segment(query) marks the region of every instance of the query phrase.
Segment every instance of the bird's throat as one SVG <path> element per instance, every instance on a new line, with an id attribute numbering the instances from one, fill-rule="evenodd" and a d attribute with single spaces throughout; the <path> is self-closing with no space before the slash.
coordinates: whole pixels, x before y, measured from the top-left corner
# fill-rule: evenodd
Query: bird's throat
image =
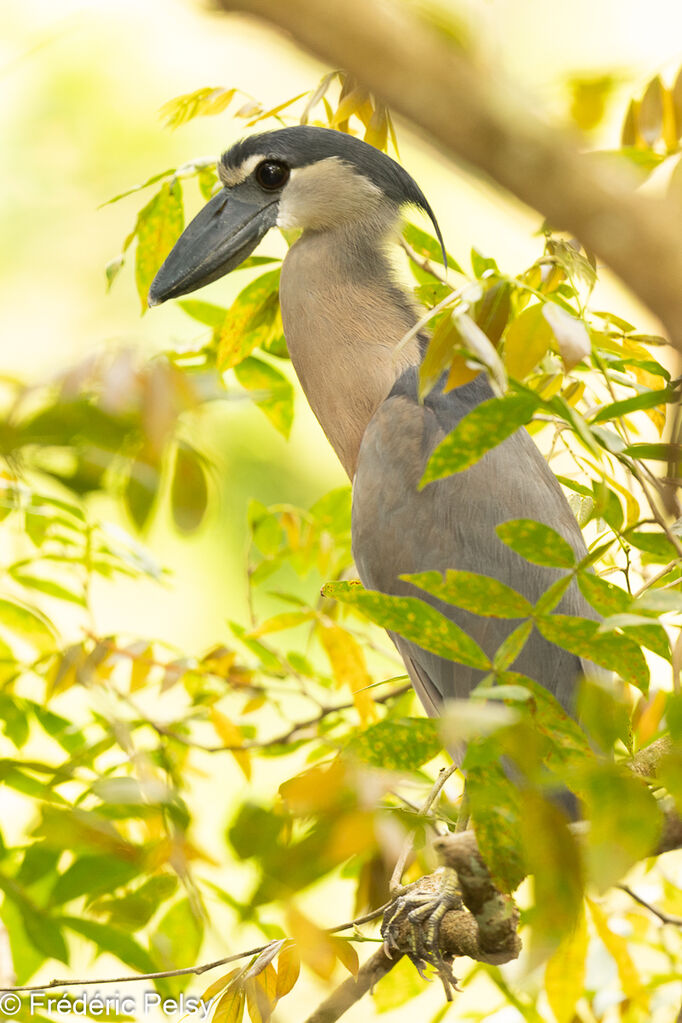
<path id="1" fill-rule="evenodd" d="M 398 350 L 398 344 L 417 319 L 408 299 L 392 280 L 389 265 L 383 253 L 382 234 L 372 233 L 365 224 L 357 226 L 357 238 L 351 227 L 318 233 L 306 232 L 291 249 L 283 265 L 280 293 L 284 330 L 292 362 L 312 410 L 350 478 L 354 476 L 360 444 L 369 421 L 403 371 L 420 360 L 419 342 L 416 337 Z"/>

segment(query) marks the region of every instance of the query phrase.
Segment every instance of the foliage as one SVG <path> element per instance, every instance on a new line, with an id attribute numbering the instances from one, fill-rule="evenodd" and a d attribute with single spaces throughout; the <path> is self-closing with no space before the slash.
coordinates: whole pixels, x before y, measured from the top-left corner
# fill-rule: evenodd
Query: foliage
<path id="1" fill-rule="evenodd" d="M 512 892 L 530 872 L 535 884 L 525 915 L 537 961 L 547 957 L 546 996 L 558 1021 L 569 1021 L 581 996 L 601 1020 L 597 991 L 584 987 L 586 959 L 597 935 L 616 964 L 623 998 L 645 1013 L 657 988 L 671 983 L 670 969 L 634 968 L 632 933 L 665 961 L 665 941 L 634 904 L 620 914 L 627 928 L 611 927 L 599 896 L 652 850 L 660 832 L 662 784 L 627 771 L 628 758 L 669 729 L 682 738 L 679 672 L 682 539 L 671 514 L 679 455 L 677 389 L 660 351 L 665 341 L 591 304 L 597 272 L 589 253 L 546 227 L 542 252 L 530 267 L 511 276 L 474 249 L 469 275 L 449 256 L 456 289 L 441 280 L 436 239 L 411 223 L 404 234 L 417 299 L 427 305 L 431 339 L 420 373 L 424 395 L 445 372 L 449 389 L 485 370 L 498 394 L 469 414 L 432 455 L 423 484 L 466 469 L 523 424 L 547 451 L 590 543 L 582 562 L 551 527 L 520 518 L 499 527 L 500 539 L 529 562 L 557 569 L 558 578 L 533 608 L 519 593 L 485 576 L 454 571 L 409 576 L 415 596 L 399 598 L 366 591 L 351 580 L 350 489 L 333 490 L 309 508 L 250 505 L 248 571 L 252 620 L 231 623 L 206 653 L 172 649 L 150 637 L 100 635 L 93 626 L 93 585 L 99 579 L 164 577 L 138 538 L 104 522 L 95 499 L 103 494 L 120 498 L 137 533 L 167 500 L 179 531 L 199 529 L 211 496 L 210 466 L 192 442 L 191 424 L 206 403 L 246 395 L 286 438 L 293 422 L 294 397 L 278 303 L 279 260 L 255 255 L 242 266 L 252 276 L 228 309 L 191 298 L 179 304 L 205 335 L 193 349 L 170 350 L 142 365 L 128 352 L 94 357 L 40 390 L 5 381 L 0 512 L 8 550 L 0 609 L 0 664 L 4 751 L 1 781 L 33 814 L 24 842 L 0 846 L 1 917 L 9 932 L 18 983 L 25 983 L 49 960 L 69 963 L 75 937 L 142 974 L 197 965 L 207 924 L 218 915 L 261 934 L 265 948 L 206 987 L 215 1021 L 267 1019 L 298 981 L 300 961 L 322 981 L 358 970 L 354 946 L 322 929 L 337 922 L 305 914 L 298 896 L 341 877 L 359 915 L 382 904 L 401 840 L 412 829 L 419 839 L 410 878 L 427 870 L 425 823 L 412 792 L 429 789 L 442 738 L 467 741 L 467 803 L 484 857 L 498 884 Z M 197 160 L 150 177 L 140 188 L 160 186 L 139 213 L 123 250 L 135 245 L 135 279 L 144 309 L 149 284 L 184 223 L 182 181 L 195 178 L 205 198 L 217 183 L 211 162 Z M 266 110 L 249 98 L 234 114 L 254 126 L 269 118 L 282 122 L 305 97 L 300 121 L 314 118 L 385 149 L 393 133 L 389 112 L 347 76 L 334 71 L 311 93 Z M 469 703 L 446 714 L 442 730 L 421 715 L 386 636 L 371 624 L 394 631 L 441 655 L 487 672 Z M 581 688 L 579 726 L 537 683 L 512 670 L 533 626 L 557 644 L 619 675 L 618 686 L 591 676 Z M 250 867 L 238 895 L 225 889 L 196 833 L 202 809 L 192 783 L 194 774 L 222 771 L 227 760 L 244 779 L 212 814 L 231 814 L 221 853 Z M 657 158 L 678 149 L 679 80 L 669 91 L 656 79 L 630 108 L 620 155 Z M 518 619 L 518 626 L 491 661 L 465 633 L 419 598 L 420 590 L 479 616 Z M 205 88 L 166 104 L 162 115 L 171 127 L 228 110 L 240 90 Z M 419 994 L 423 985 L 404 964 L 376 988 L 378 1012 Z M 567 787 L 582 799 L 592 828 L 583 844 L 551 797 Z M 485 969 L 501 995 L 531 1019 L 538 1019 L 537 992 L 514 994 L 497 968 L 476 965 L 463 984 Z M 554 612 L 573 578 L 603 623 Z M 461 795 L 447 789 L 428 813 L 429 822 L 451 827 L 463 809 Z M 277 784 L 266 799 L 248 784 L 276 758 Z M 660 776 L 681 809 L 675 752 Z M 164 995 L 183 991 L 187 975 L 156 980 Z M 665 904 L 679 905 L 680 893 L 666 880 Z M 124 263 L 121 256 L 106 271 L 110 285 Z"/>

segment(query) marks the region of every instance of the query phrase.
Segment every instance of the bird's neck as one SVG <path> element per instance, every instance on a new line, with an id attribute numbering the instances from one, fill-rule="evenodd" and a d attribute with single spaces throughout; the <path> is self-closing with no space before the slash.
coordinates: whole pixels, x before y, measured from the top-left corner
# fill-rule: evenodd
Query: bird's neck
<path id="1" fill-rule="evenodd" d="M 288 253 L 283 266 L 280 293 L 284 330 L 291 359 L 311 408 L 350 478 L 354 476 L 361 441 L 370 419 L 405 369 L 419 362 L 420 350 L 417 337 L 396 351 L 399 342 L 418 319 L 407 295 L 394 283 L 383 246 L 396 225 L 395 214 L 387 211 L 369 221 L 320 232 L 305 232 Z"/>

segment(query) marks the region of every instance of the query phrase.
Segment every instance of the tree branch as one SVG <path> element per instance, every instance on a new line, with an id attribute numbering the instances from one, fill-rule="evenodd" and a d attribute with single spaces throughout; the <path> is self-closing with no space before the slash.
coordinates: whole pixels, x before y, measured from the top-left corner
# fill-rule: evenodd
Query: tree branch
<path id="1" fill-rule="evenodd" d="M 376 951 L 360 969 L 356 978 L 349 978 L 332 992 L 305 1021 L 305 1023 L 335 1023 L 349 1008 L 363 997 L 385 975 L 396 965 L 400 957 L 393 959 L 389 958 L 382 947 Z"/>
<path id="2" fill-rule="evenodd" d="M 222 10 L 245 12 L 265 19 L 294 36 L 295 40 L 325 63 L 348 70 L 398 114 L 402 115 L 449 157 L 476 168 L 532 208 L 542 213 L 554 228 L 571 231 L 612 270 L 664 323 L 672 343 L 682 351 L 682 247 L 679 242 L 680 206 L 673 201 L 635 195 L 630 176 L 581 153 L 575 141 L 567 134 L 548 128 L 532 115 L 528 101 L 514 98 L 509 82 L 491 84 L 491 69 L 477 67 L 470 55 L 406 6 L 375 0 L 346 0 L 345 4 L 321 5 L 315 0 L 216 0 Z"/>

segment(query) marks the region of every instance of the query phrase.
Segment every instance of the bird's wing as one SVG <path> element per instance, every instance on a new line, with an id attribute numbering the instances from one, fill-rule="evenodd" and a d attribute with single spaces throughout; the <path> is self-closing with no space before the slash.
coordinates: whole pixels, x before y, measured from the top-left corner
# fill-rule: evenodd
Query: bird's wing
<path id="1" fill-rule="evenodd" d="M 420 596 L 467 632 L 491 657 L 519 621 L 481 617 L 446 604 L 398 578 L 401 574 L 452 568 L 488 575 L 502 581 L 535 603 L 562 572 L 528 563 L 499 540 L 494 527 L 506 520 L 525 517 L 546 523 L 562 535 L 580 558 L 587 553 L 581 532 L 556 479 L 525 429 L 519 430 L 467 470 L 417 489 L 427 461 L 438 442 L 473 408 L 492 394 L 486 381 L 481 377 L 447 394 L 435 389 L 421 405 L 417 399 L 417 377 L 415 368 L 404 373 L 372 419 L 363 437 L 354 484 L 353 503 L 353 553 L 363 585 L 388 593 Z M 408 672 L 427 712 L 435 714 L 445 698 L 465 698 L 484 673 L 440 658 L 401 638 L 393 637 L 407 664 Z M 513 667 L 540 682 L 568 709 L 572 709 L 574 685 L 582 667 L 578 658 L 550 644 L 535 629 Z M 557 609 L 563 613 L 597 617 L 573 583 Z"/>

